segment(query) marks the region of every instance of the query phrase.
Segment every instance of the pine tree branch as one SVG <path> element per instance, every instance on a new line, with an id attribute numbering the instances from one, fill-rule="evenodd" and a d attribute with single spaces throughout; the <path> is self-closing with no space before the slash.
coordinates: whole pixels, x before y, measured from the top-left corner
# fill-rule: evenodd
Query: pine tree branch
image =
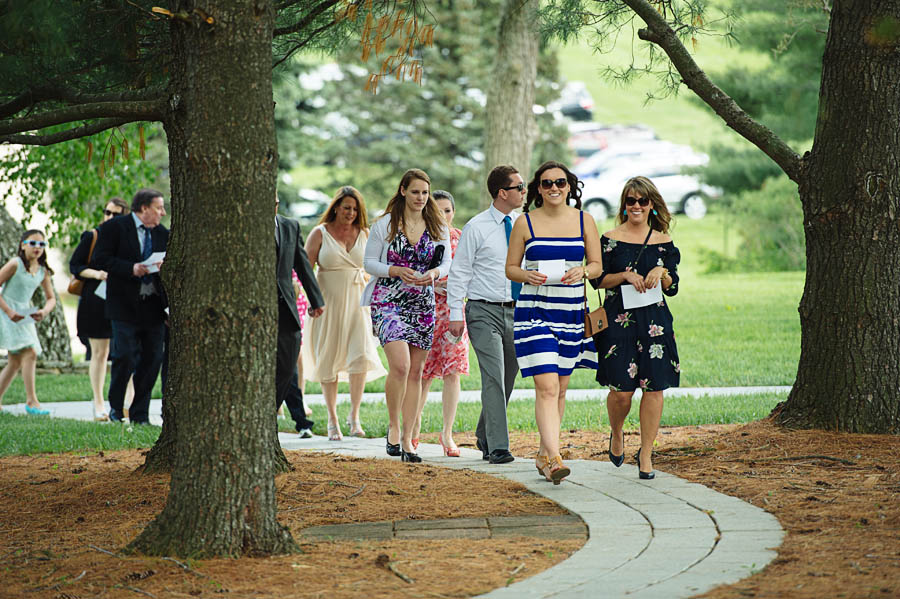
<path id="1" fill-rule="evenodd" d="M 0 121 L 0 138 L 13 134 L 42 129 L 46 127 L 78 121 L 97 118 L 113 119 L 117 118 L 125 122 L 138 121 L 155 121 L 162 120 L 165 110 L 165 103 L 162 99 L 152 101 L 118 102 L 101 102 L 71 106 L 48 111 L 25 117 L 9 119 Z"/>
<path id="2" fill-rule="evenodd" d="M 106 102 L 127 102 L 152 100 L 161 98 L 160 90 L 151 88 L 139 90 L 92 94 L 88 94 L 64 87 L 52 85 L 46 85 L 30 89 L 4 104 L 0 104 L 0 119 L 9 119 L 19 112 L 44 102 L 53 101 L 63 102 L 69 104 L 88 104 Z"/>
<path id="3" fill-rule="evenodd" d="M 38 146 L 47 146 L 88 136 L 135 121 L 140 121 L 146 119 L 133 119 L 111 118 L 100 120 L 90 124 L 46 135 L 24 134 L 12 134 L 0 137 L 0 144 L 5 143 Z"/>
<path id="4" fill-rule="evenodd" d="M 711 81 L 705 73 L 697 64 L 663 16 L 646 0 L 621 0 L 646 22 L 648 28 L 637 31 L 640 39 L 656 44 L 665 52 L 680 75 L 685 85 L 690 89 L 717 113 L 728 125 L 746 139 L 758 147 L 777 164 L 794 182 L 799 182 L 802 174 L 802 158 L 772 131 L 752 118 L 729 96 Z"/>
<path id="5" fill-rule="evenodd" d="M 327 10 L 338 4 L 339 0 L 325 0 L 307 12 L 302 19 L 288 26 L 276 28 L 273 33 L 273 37 L 277 37 L 303 31 L 311 25 L 314 20 Z"/>

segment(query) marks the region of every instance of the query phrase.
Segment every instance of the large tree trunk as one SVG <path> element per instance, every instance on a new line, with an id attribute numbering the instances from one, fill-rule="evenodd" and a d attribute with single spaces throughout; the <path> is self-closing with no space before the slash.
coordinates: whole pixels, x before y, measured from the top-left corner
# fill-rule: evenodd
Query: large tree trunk
<path id="1" fill-rule="evenodd" d="M 261 555 L 294 551 L 296 547 L 288 531 L 276 521 L 274 447 L 277 443 L 273 397 L 277 315 L 275 291 L 274 205 L 277 155 L 271 82 L 273 3 L 263 0 L 209 0 L 201 8 L 215 20 L 211 26 L 197 18 L 191 1 L 174 2 L 171 10 L 192 15 L 193 24 L 172 20 L 174 46 L 169 115 L 165 124 L 169 142 L 172 189 L 172 233 L 163 274 L 171 305 L 170 375 L 164 395 L 177 406 L 175 428 L 175 460 L 169 497 L 164 510 L 130 546 L 146 554 L 193 556 Z"/>
<path id="2" fill-rule="evenodd" d="M 787 426 L 873 433 L 900 433 L 900 213 L 900 0 L 835 0 L 824 55 L 816 138 L 800 186 L 806 234 L 807 260 L 806 284 L 800 306 L 801 330 L 801 354 L 797 378 L 787 401 L 776 409 L 777 421 Z"/>
<path id="3" fill-rule="evenodd" d="M 532 149 L 537 132 L 533 111 L 539 44 L 539 31 L 537 23 L 538 0 L 504 0 L 497 33 L 498 49 L 493 75 L 493 85 L 489 88 L 486 105 L 484 176 L 497 165 L 510 164 L 518 169 L 527 182 L 529 178 Z M 491 199 L 486 195 L 486 204 Z"/>
<path id="4" fill-rule="evenodd" d="M 57 306 L 43 322 L 37 326 L 38 335 L 42 348 L 42 352 L 39 358 L 39 366 L 54 368 L 70 368 L 73 364 L 71 349 L 71 344 L 61 301 L 57 290 Z M 9 215 L 5 208 L 0 207 L 0 249 L 1 265 L 16 255 L 21 237 L 25 229 Z M 43 290 L 39 287 L 34 296 L 33 303 L 37 306 L 42 306 L 46 300 Z"/>

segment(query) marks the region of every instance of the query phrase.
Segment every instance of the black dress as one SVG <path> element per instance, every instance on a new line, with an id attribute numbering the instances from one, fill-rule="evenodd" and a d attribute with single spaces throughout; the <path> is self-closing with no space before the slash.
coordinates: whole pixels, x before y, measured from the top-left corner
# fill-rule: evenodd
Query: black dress
<path id="1" fill-rule="evenodd" d="M 681 369 L 673 329 L 673 318 L 665 300 L 648 306 L 624 310 L 620 287 L 606 289 L 604 304 L 609 323 L 608 328 L 594 338 L 598 359 L 597 382 L 616 391 L 633 391 L 639 387 L 647 391 L 657 391 L 679 386 Z M 656 266 L 665 266 L 672 278 L 672 284 L 662 292 L 667 296 L 673 296 L 678 292 L 679 280 L 677 268 L 681 254 L 672 242 L 658 244 L 648 244 L 633 269 L 643 277 Z M 610 239 L 603 235 L 601 241 L 604 272 L 610 274 L 624 272 L 640 253 L 643 243 L 631 243 Z"/>
<path id="2" fill-rule="evenodd" d="M 93 237 L 93 231 L 87 231 L 82 234 L 80 242 L 73 253 L 69 264 L 70 272 L 85 283 L 79 300 L 77 312 L 77 336 L 82 339 L 111 339 L 111 327 L 110 322 L 105 315 L 105 300 L 95 294 L 100 281 L 92 278 L 83 278 L 78 275 L 87 267 L 95 268 L 95 266 L 87 264 L 87 260 Z"/>

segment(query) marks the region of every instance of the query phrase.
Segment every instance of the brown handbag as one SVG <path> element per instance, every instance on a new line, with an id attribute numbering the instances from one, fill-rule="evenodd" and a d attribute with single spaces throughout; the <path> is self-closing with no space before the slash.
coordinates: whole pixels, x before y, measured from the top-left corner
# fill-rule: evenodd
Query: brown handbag
<path id="1" fill-rule="evenodd" d="M 73 295 L 80 296 L 83 291 L 84 281 L 73 275 L 68 284 L 67 288 L 67 292 Z M 96 242 L 97 241 L 98 233 L 95 228 L 93 231 L 93 237 L 86 262 L 89 266 Z"/>
<path id="2" fill-rule="evenodd" d="M 608 328 L 608 320 L 605 310 L 602 305 L 602 299 L 599 307 L 590 312 L 586 294 L 586 284 L 585 282 L 584 293 L 584 338 L 590 338 Z M 598 289 L 598 301 L 600 298 L 600 294 Z"/>

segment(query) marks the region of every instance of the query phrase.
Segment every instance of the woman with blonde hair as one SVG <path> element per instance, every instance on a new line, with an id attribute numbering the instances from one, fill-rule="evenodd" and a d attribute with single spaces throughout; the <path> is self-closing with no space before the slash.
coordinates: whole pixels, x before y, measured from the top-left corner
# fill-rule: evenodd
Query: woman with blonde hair
<path id="1" fill-rule="evenodd" d="M 371 331 L 370 309 L 359 304 L 366 281 L 363 269 L 364 252 L 368 236 L 368 218 L 362 194 L 352 186 L 344 186 L 338 190 L 328 208 L 308 237 L 305 248 L 311 264 L 317 269 L 317 280 L 328 309 L 322 317 L 310 320 L 302 350 L 306 365 L 304 372 L 308 379 L 320 382 L 328 413 L 328 435 L 330 440 L 339 440 L 343 438 L 336 409 L 338 381 L 350 381 L 351 410 L 348 419 L 349 435 L 362 437 L 366 435 L 360 423 L 359 412 L 365 383 L 385 375 Z"/>
<path id="2" fill-rule="evenodd" d="M 422 462 L 411 442 L 421 397 L 423 366 L 432 344 L 435 321 L 434 281 L 448 275 L 451 259 L 451 250 L 447 225 L 430 193 L 430 178 L 421 169 L 411 169 L 404 173 L 397 190 L 380 218 L 374 224 L 365 249 L 365 270 L 372 275 L 363 295 L 362 305 L 371 305 L 373 329 L 384 349 L 389 364 L 385 392 L 389 415 L 389 426 L 386 441 L 387 455 L 398 456 L 405 462 Z"/>
<path id="3" fill-rule="evenodd" d="M 596 287 L 606 289 L 604 305 L 609 321 L 609 328 L 595 338 L 599 359 L 596 381 L 610 389 L 607 401 L 611 432 L 608 454 L 611 462 L 618 468 L 625 460 L 623 424 L 631 408 L 632 395 L 639 386 L 642 390 L 640 409 L 641 448 L 634 457 L 639 466 L 639 478 L 649 480 L 655 477 L 652 466 L 652 447 L 658 432 L 663 406 L 663 390 L 679 386 L 681 369 L 672 325 L 673 318 L 665 299 L 638 307 L 624 308 L 623 288 L 630 286 L 641 295 L 660 286 L 663 296 L 674 296 L 678 290 L 680 253 L 668 234 L 671 218 L 665 202 L 654 184 L 647 177 L 638 176 L 627 181 L 621 195 L 616 227 L 601 236 L 603 273 L 590 283 Z"/>

